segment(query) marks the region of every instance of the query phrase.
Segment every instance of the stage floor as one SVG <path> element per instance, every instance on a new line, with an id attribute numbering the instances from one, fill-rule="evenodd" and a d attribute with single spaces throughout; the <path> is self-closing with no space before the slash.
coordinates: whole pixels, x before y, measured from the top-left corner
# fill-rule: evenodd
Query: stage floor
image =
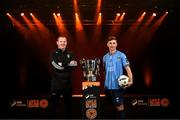
<path id="1" fill-rule="evenodd" d="M 12 96 L 0 97 L 0 118 L 7 119 L 21 119 L 19 118 L 27 119 L 25 118 L 32 119 L 47 119 L 45 118 L 51 119 L 49 118 L 65 119 L 66 115 L 64 107 L 64 102 L 61 98 L 60 103 L 56 112 L 56 114 L 50 112 L 51 101 L 49 95 L 38 95 L 34 96 Z M 125 95 L 125 117 L 128 119 L 176 119 L 180 118 L 179 103 L 178 98 L 173 96 L 165 95 L 139 95 L 135 94 L 137 95 Z M 72 99 L 73 101 L 73 107 L 72 114 L 71 118 L 76 119 L 83 119 L 87 117 L 85 117 L 85 113 L 83 110 L 83 99 L 82 95 L 73 95 Z M 115 115 L 113 113 L 111 107 L 113 106 L 110 106 L 105 103 L 105 99 L 104 95 L 101 95 L 99 105 L 100 105 L 99 110 L 99 112 L 97 116 L 97 119 L 117 119 Z"/>

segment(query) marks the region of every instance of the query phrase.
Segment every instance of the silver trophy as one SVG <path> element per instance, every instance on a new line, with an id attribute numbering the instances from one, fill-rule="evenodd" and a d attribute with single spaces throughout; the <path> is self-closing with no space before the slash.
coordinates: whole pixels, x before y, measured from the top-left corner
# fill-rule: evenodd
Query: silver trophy
<path id="1" fill-rule="evenodd" d="M 88 81 L 92 82 L 96 81 L 96 77 L 101 75 L 100 74 L 100 72 L 99 74 L 100 70 L 99 66 L 100 64 L 100 59 L 98 58 L 85 60 L 84 57 L 81 61 L 80 59 L 81 68 L 82 66 L 83 75 L 84 79 Z"/>

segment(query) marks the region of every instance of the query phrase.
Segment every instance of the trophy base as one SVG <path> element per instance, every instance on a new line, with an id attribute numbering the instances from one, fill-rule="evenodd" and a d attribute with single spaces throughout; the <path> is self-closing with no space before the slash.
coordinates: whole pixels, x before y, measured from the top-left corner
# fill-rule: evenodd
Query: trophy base
<path id="1" fill-rule="evenodd" d="M 85 77 L 85 81 L 86 80 L 90 82 L 95 82 L 96 81 L 96 77 L 94 76 L 87 76 L 89 77 Z"/>

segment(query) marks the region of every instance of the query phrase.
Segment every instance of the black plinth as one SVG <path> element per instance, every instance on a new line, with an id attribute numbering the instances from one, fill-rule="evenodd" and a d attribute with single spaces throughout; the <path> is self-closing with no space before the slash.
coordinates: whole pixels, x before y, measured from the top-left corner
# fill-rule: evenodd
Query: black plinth
<path id="1" fill-rule="evenodd" d="M 82 83 L 82 87 L 83 93 L 82 91 L 83 96 L 82 105 L 83 105 L 82 110 L 83 108 L 83 118 L 92 119 L 94 119 L 99 118 L 100 114 L 100 87 L 99 89 L 100 85 L 100 82 L 91 82 L 87 81 L 89 82 L 84 82 Z"/>

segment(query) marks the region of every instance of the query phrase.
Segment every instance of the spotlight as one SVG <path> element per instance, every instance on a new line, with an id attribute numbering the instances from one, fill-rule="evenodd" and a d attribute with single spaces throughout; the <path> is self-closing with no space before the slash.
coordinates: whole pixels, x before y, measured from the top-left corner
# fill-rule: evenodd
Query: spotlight
<path id="1" fill-rule="evenodd" d="M 24 16 L 24 13 L 21 13 L 21 16 Z"/>

